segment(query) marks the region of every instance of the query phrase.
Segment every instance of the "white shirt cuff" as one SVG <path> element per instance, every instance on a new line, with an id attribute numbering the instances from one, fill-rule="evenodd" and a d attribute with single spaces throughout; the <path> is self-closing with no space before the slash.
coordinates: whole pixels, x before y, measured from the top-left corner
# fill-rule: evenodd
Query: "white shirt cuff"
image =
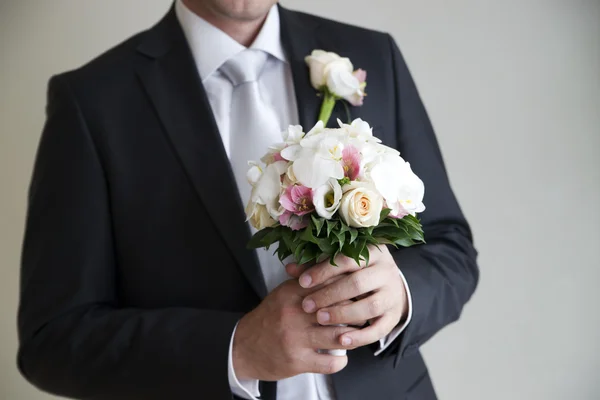
<path id="1" fill-rule="evenodd" d="M 237 323 L 231 337 L 228 355 L 228 379 L 230 388 L 233 394 L 244 399 L 251 400 L 259 400 L 256 398 L 260 397 L 259 380 L 249 379 L 238 379 L 235 373 L 233 366 L 232 352 L 234 336 L 237 328 Z"/>
<path id="2" fill-rule="evenodd" d="M 399 335 L 403 332 L 410 322 L 412 318 L 413 309 L 412 304 L 412 298 L 410 290 L 407 282 L 403 274 L 399 269 L 399 274 L 402 279 L 407 294 L 408 304 L 408 314 L 406 320 L 395 328 L 387 335 L 379 340 L 379 349 L 373 355 L 377 356 L 383 352 Z"/>

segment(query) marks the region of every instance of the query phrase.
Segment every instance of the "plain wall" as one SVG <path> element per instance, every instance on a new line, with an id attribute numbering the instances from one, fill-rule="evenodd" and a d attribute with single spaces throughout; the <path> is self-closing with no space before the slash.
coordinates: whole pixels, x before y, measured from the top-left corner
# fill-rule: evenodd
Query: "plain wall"
<path id="1" fill-rule="evenodd" d="M 367 3 L 355 0 L 284 0 L 283 5 L 392 33 L 403 50 L 434 123 L 456 193 L 472 225 L 480 255 L 481 283 L 459 322 L 443 330 L 423 348 L 441 400 L 565 400 L 600 399 L 600 228 L 600 0 L 371 0 Z M 15 316 L 17 306 L 20 248 L 25 217 L 26 193 L 44 117 L 46 82 L 52 74 L 79 66 L 134 33 L 150 26 L 168 10 L 170 0 L 0 0 L 0 267 L 0 400 L 49 399 L 21 379 L 15 363 L 17 345 Z"/>

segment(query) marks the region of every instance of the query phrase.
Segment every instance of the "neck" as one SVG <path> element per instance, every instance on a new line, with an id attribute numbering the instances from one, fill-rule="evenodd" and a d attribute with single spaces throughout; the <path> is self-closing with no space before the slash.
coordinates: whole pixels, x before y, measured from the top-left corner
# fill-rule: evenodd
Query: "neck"
<path id="1" fill-rule="evenodd" d="M 266 18 L 268 13 L 254 19 L 237 19 L 221 13 L 206 2 L 201 2 L 190 0 L 182 0 L 187 8 L 209 23 L 222 31 L 245 47 L 249 47 L 258 35 Z"/>

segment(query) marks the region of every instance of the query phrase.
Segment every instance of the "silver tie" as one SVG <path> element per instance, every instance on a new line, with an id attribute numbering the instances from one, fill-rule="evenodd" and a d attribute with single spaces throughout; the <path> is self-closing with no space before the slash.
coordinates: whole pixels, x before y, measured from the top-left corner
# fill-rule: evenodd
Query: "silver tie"
<path id="1" fill-rule="evenodd" d="M 266 103 L 261 95 L 258 81 L 266 63 L 268 54 L 260 50 L 246 49 L 227 61 L 221 66 L 220 71 L 233 85 L 230 114 L 230 131 L 229 140 L 230 158 L 237 185 L 240 191 L 242 201 L 245 207 L 250 197 L 251 188 L 246 179 L 246 175 L 248 168 L 248 161 L 258 161 L 266 153 L 269 146 L 280 140 L 280 129 L 277 116 L 271 106 Z"/>

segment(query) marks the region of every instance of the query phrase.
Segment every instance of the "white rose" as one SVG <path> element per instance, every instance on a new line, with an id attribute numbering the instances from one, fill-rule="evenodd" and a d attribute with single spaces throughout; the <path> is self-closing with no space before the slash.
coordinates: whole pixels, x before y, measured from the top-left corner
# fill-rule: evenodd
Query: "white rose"
<path id="1" fill-rule="evenodd" d="M 383 206 L 383 198 L 375 189 L 367 185 L 355 182 L 348 185 L 344 186 L 345 193 L 343 194 L 339 210 L 340 215 L 343 221 L 349 226 L 357 228 L 375 226 L 379 223 L 380 216 Z"/>
<path id="2" fill-rule="evenodd" d="M 336 179 L 330 179 L 328 183 L 316 189 L 313 193 L 313 204 L 318 215 L 326 219 L 331 219 L 340 206 L 342 195 L 342 188 Z"/>
<path id="3" fill-rule="evenodd" d="M 260 230 L 274 225 L 278 222 L 269 214 L 267 207 L 264 205 L 250 202 L 246 209 L 247 219 L 250 223 L 255 229 Z"/>
<path id="4" fill-rule="evenodd" d="M 353 74 L 353 66 L 348 58 L 340 58 L 337 60 L 333 61 L 326 65 L 324 71 L 325 73 L 327 86 L 330 92 L 331 92 L 337 96 L 343 98 L 351 96 L 359 91 L 360 91 L 360 82 Z"/>
<path id="5" fill-rule="evenodd" d="M 310 72 L 311 84 L 315 89 L 320 90 L 326 85 L 327 81 L 325 73 L 325 67 L 331 62 L 341 58 L 340 56 L 334 53 L 321 50 L 315 50 L 308 56 L 304 58 L 309 68 Z"/>

